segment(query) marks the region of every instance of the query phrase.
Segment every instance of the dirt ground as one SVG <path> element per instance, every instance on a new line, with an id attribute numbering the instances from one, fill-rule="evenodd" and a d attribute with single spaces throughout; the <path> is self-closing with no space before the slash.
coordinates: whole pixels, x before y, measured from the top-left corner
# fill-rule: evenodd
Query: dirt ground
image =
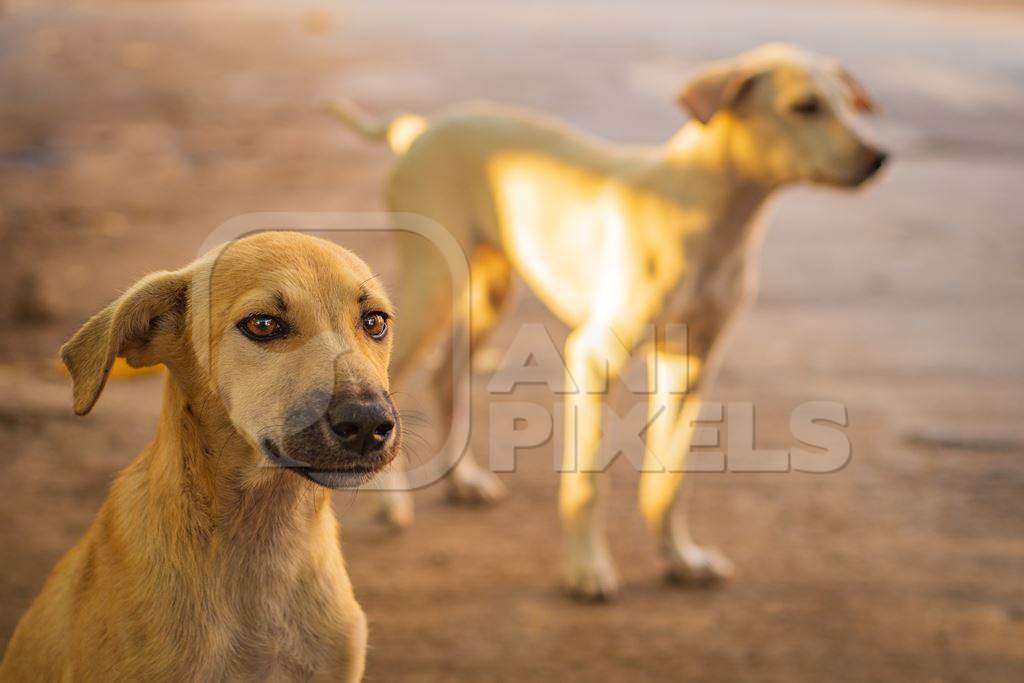
<path id="1" fill-rule="evenodd" d="M 391 535 L 374 522 L 375 493 L 337 495 L 346 560 L 372 629 L 367 678 L 372 681 L 1020 681 L 1024 676 L 1024 191 L 1024 17 L 1018 4 L 716 2 L 389 2 L 101 3 L 0 4 L 0 430 L 4 445 L 0 466 L 0 643 L 4 642 L 55 562 L 86 529 L 113 476 L 151 438 L 159 406 L 159 376 L 113 382 L 87 420 L 71 415 L 69 385 L 52 367 L 57 347 L 84 319 L 149 270 L 185 264 L 217 226 L 240 213 L 284 210 L 374 211 L 390 161 L 386 151 L 360 142 L 317 111 L 324 98 L 344 93 L 381 112 L 426 111 L 475 97 L 547 110 L 597 134 L 625 141 L 663 141 L 684 119 L 672 104 L 675 91 L 695 65 L 770 40 L 787 40 L 836 55 L 873 90 L 887 111 L 875 125 L 897 156 L 881 180 L 857 195 L 795 188 L 776 203 L 765 245 L 760 299 L 737 328 L 714 399 L 755 404 L 759 447 L 793 446 L 788 411 L 806 400 L 828 399 L 848 405 L 853 459 L 833 475 L 692 474 L 695 532 L 736 561 L 737 580 L 720 590 L 682 590 L 667 585 L 635 507 L 636 475 L 621 463 L 612 472 L 610 534 L 624 584 L 618 602 L 593 607 L 570 603 L 557 590 L 559 543 L 551 446 L 524 451 L 515 474 L 503 475 L 512 495 L 497 507 L 462 509 L 444 504 L 439 486 L 417 492 L 417 525 L 404 535 Z M 526 293 L 494 341 L 500 347 L 523 321 L 556 322 Z M 363 235 L 349 243 L 395 282 L 386 243 Z M 485 377 L 479 377 L 473 443 L 479 455 L 487 450 Z M 543 388 L 526 387 L 500 399 L 552 403 Z M 440 438 L 428 415 L 415 429 L 430 443 Z M 415 383 L 406 400 L 422 409 Z"/>

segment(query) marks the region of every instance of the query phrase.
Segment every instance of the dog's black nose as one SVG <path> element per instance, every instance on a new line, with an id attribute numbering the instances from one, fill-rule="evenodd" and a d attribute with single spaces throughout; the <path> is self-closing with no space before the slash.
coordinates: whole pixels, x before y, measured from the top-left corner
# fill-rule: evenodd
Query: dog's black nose
<path id="1" fill-rule="evenodd" d="M 882 167 L 886 162 L 889 157 L 889 153 L 873 148 L 866 148 L 865 163 L 859 175 L 852 183 L 855 186 L 860 186 L 875 175 Z"/>
<path id="2" fill-rule="evenodd" d="M 360 403 L 349 403 L 332 412 L 330 419 L 331 428 L 346 448 L 364 454 L 383 448 L 396 426 L 390 408 L 380 403 Z"/>
<path id="3" fill-rule="evenodd" d="M 876 151 L 872 160 L 869 166 L 868 176 L 873 175 L 883 167 L 889 157 L 889 153 L 882 151 Z"/>

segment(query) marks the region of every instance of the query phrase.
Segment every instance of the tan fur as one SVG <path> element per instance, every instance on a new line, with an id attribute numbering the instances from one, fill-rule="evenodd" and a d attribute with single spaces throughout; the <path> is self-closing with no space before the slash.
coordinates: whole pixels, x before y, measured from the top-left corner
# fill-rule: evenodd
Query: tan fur
<path id="1" fill-rule="evenodd" d="M 59 563 L 13 635 L 0 670 L 2 680 L 204 680 L 275 679 L 358 680 L 362 675 L 367 634 L 366 618 L 355 599 L 340 551 L 339 530 L 326 488 L 267 463 L 252 433 L 279 435 L 283 417 L 307 391 L 325 363 L 329 376 L 319 390 L 329 392 L 356 379 L 385 393 L 390 344 L 364 339 L 359 326 L 363 296 L 385 311 L 389 304 L 363 262 L 343 248 L 300 234 L 266 233 L 243 239 L 179 271 L 151 274 L 87 323 L 61 351 L 74 379 L 75 411 L 84 415 L 96 400 L 114 356 L 124 356 L 134 365 L 166 364 L 169 369 L 159 424 L 153 442 L 119 475 L 88 533 Z M 260 351 L 234 327 L 239 316 L 275 305 L 262 299 L 269 292 L 282 292 L 296 333 L 269 352 Z M 348 347 L 350 353 L 308 349 L 324 338 Z"/>
<path id="2" fill-rule="evenodd" d="M 399 160 L 386 191 L 391 210 L 429 216 L 452 232 L 473 261 L 471 293 L 495 274 L 515 269 L 554 313 L 573 328 L 564 351 L 570 377 L 583 389 L 601 387 L 603 367 L 618 376 L 635 347 L 651 348 L 649 324 L 686 323 L 689 340 L 665 339 L 658 362 L 663 381 L 691 385 L 684 399 L 662 391 L 652 394 L 652 415 L 666 407 L 677 422 L 647 432 L 651 469 L 682 467 L 701 396 L 710 385 L 727 325 L 753 293 L 759 230 L 756 219 L 769 196 L 785 184 L 808 182 L 847 187 L 857 185 L 876 171 L 885 157 L 858 134 L 853 113 L 871 108 L 865 91 L 833 60 L 784 45 L 771 45 L 707 67 L 678 96 L 695 119 L 661 148 L 624 147 L 589 138 L 561 124 L 528 113 L 486 106 L 466 107 L 434 117 Z M 572 592 L 587 597 L 607 597 L 615 592 L 617 580 L 601 527 L 594 463 L 600 439 L 601 395 L 574 392 L 567 396 L 566 464 L 573 465 L 572 444 L 578 444 L 579 464 L 563 475 L 559 504 L 567 534 L 566 582 Z M 662 547 L 672 577 L 704 583 L 730 574 L 726 558 L 693 544 L 677 502 L 681 473 L 645 471 L 640 480 L 641 509 Z M 416 245 L 404 247 L 400 304 L 406 312 L 393 369 L 402 373 L 432 334 L 447 323 L 437 313 L 444 266 Z M 457 498 L 487 501 L 501 496 L 498 480 L 461 452 L 449 454 L 455 464 L 448 479 Z M 473 302 L 473 340 L 480 340 L 493 325 L 506 289 L 487 286 L 488 298 Z M 405 524 L 410 518 L 408 500 L 392 494 L 393 520 Z M 821 107 L 814 115 L 799 114 L 794 107 L 811 99 Z M 466 420 L 465 406 L 455 406 L 453 420 Z M 474 256 L 486 248 L 487 259 Z"/>

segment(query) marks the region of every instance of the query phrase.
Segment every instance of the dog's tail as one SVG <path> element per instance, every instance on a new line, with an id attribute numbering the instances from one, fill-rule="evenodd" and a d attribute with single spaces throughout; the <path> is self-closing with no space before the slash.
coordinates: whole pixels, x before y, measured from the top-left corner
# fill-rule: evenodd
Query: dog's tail
<path id="1" fill-rule="evenodd" d="M 415 114 L 402 114 L 389 120 L 375 119 L 350 100 L 338 99 L 327 104 L 327 111 L 365 138 L 375 141 L 386 142 L 395 154 L 402 155 L 414 141 L 426 128 L 428 124 L 426 117 Z"/>

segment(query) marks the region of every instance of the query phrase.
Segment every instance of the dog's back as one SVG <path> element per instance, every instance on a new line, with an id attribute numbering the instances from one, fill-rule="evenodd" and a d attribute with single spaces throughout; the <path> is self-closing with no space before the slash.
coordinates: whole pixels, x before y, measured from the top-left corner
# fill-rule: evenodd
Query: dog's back
<path id="1" fill-rule="evenodd" d="M 487 104 L 468 104 L 436 116 L 397 161 L 389 182 L 386 196 L 390 210 L 429 217 L 454 236 L 469 256 L 484 244 L 506 253 L 535 289 L 547 290 L 546 281 L 560 281 L 559 295 L 547 301 L 563 319 L 573 324 L 576 316 L 590 309 L 595 283 L 594 261 L 601 256 L 587 249 L 603 242 L 610 202 L 617 201 L 616 189 L 625 188 L 652 158 L 647 148 L 614 145 L 581 133 L 562 122 L 527 111 Z M 409 260 L 422 259 L 422 246 L 412 245 Z M 563 283 L 580 283 L 573 289 Z"/>

